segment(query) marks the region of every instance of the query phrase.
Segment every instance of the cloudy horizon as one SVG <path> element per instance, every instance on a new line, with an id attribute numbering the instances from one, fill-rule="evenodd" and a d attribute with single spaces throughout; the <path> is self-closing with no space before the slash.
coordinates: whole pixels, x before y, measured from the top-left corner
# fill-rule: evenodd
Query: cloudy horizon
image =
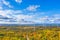
<path id="1" fill-rule="evenodd" d="M 60 23 L 60 5 L 58 4 L 60 4 L 59 0 L 53 1 L 55 0 L 45 0 L 47 1 L 43 0 L 0 0 L 0 24 L 29 24 L 42 23 Z"/>

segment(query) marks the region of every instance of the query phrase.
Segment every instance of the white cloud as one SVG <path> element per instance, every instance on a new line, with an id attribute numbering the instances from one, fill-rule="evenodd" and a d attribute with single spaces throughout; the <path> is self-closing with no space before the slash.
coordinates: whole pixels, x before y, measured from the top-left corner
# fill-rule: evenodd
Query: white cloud
<path id="1" fill-rule="evenodd" d="M 40 5 L 29 5 L 26 9 L 26 10 L 31 11 L 36 11 L 38 7 L 39 9 Z"/>
<path id="2" fill-rule="evenodd" d="M 18 3 L 22 3 L 22 0 L 14 0 Z"/>
<path id="3" fill-rule="evenodd" d="M 17 23 L 29 23 L 29 21 L 32 21 L 31 19 L 33 19 L 34 16 L 33 15 L 24 15 L 24 14 L 21 14 L 21 11 L 20 10 L 0 10 L 0 16 L 4 17 L 11 18 L 11 19 L 4 19 L 2 18 L 2 20 L 0 20 L 0 23 L 2 21 L 2 23 L 8 22 L 7 23 L 14 23 L 15 24 L 15 22 Z M 19 14 L 17 14 L 18 12 Z M 22 19 L 24 19 L 24 21 Z M 10 22 L 11 20 L 12 22 Z M 14 20 L 15 22 L 13 22 Z M 31 24 L 32 22 L 30 22 Z M 30 20 L 28 21 L 28 20 Z M 17 15 L 16 14 L 17 14 Z M 26 22 L 25 22 L 26 21 Z"/>
<path id="4" fill-rule="evenodd" d="M 55 15 L 56 16 L 52 15 L 50 18 L 49 16 L 44 16 L 34 20 L 33 21 L 37 23 L 60 23 L 60 18 L 59 18 L 60 17 L 59 14 L 58 15 Z M 54 16 L 54 17 L 53 17 Z M 58 17 L 59 16 L 59 17 Z"/>
<path id="5" fill-rule="evenodd" d="M 1 5 L 0 8 L 1 11 L 3 9 Z"/>
<path id="6" fill-rule="evenodd" d="M 0 15 L 4 16 L 2 17 L 13 18 L 11 19 L 2 19 L 0 22 L 3 21 L 1 22 L 13 23 L 15 23 L 13 21 L 15 21 L 16 24 L 17 23 L 23 23 L 21 24 L 25 23 L 29 24 L 28 23 L 60 23 L 60 18 L 59 14 L 53 15 L 51 17 L 49 16 L 44 16 L 40 17 L 41 16 L 40 14 L 39 17 L 36 16 L 39 16 L 37 15 L 36 14 L 34 15 L 35 14 L 27 15 L 21 14 L 24 12 L 21 10 L 0 10 Z M 12 22 L 10 22 L 11 20 Z M 41 12 L 40 11 L 40 13 L 41 13 Z M 31 22 L 29 22 L 29 21 L 30 21 Z"/>
<path id="7" fill-rule="evenodd" d="M 18 22 L 8 22 L 0 21 L 0 24 L 21 24 Z"/>
<path id="8" fill-rule="evenodd" d="M 17 23 L 22 24 L 26 24 L 39 23 L 60 23 L 60 19 L 59 16 L 60 18 L 59 14 L 53 15 L 51 17 L 47 16 L 43 16 L 41 17 L 40 18 L 41 14 L 38 19 L 37 17 L 38 16 L 33 14 L 31 15 L 27 15 L 21 14 L 24 12 L 20 10 L 0 10 L 0 17 L 2 14 L 2 17 L 13 18 L 11 19 L 0 19 L 0 23 L 4 23 L 7 22 L 6 25 L 7 23 L 11 24 L 9 23 L 19 24 Z M 1 22 L 1 21 L 2 21 L 3 22 Z M 13 22 L 14 21 L 16 22 Z"/>
<path id="9" fill-rule="evenodd" d="M 13 6 L 11 6 L 9 2 L 5 0 L 2 0 L 2 3 L 10 8 L 13 8 Z"/>
<path id="10" fill-rule="evenodd" d="M 3 8 L 2 1 L 0 0 L 0 10 L 4 9 Z"/>
<path id="11" fill-rule="evenodd" d="M 4 16 L 5 17 L 6 16 L 7 17 L 9 13 L 10 15 L 12 11 L 10 10 L 0 10 L 0 15 Z"/>
<path id="12" fill-rule="evenodd" d="M 51 23 L 54 23 L 54 19 L 48 21 Z"/>
<path id="13" fill-rule="evenodd" d="M 26 19 L 28 20 L 33 18 L 35 16 L 31 15 L 25 15 L 21 14 L 23 15 L 16 15 L 16 17 L 17 21 L 21 21 L 21 19 L 27 20 Z"/>
<path id="14" fill-rule="evenodd" d="M 0 10 L 0 15 L 4 16 L 2 17 L 13 18 L 11 19 L 0 19 L 0 23 L 5 24 L 3 23 L 7 24 L 11 24 L 9 23 L 14 24 L 21 24 L 19 23 L 25 24 L 38 23 L 56 23 L 54 22 L 59 23 L 60 19 L 60 14 L 53 15 L 51 15 L 55 17 L 52 17 L 46 16 L 40 17 L 41 12 L 36 12 L 36 14 L 32 12 L 30 14 L 31 15 L 24 15 L 25 10 L 26 12 L 28 14 L 27 12 L 30 11 L 36 11 L 38 7 L 39 9 L 40 5 L 31 5 L 29 6 L 24 10 Z M 0 4 L 1 4 L 0 7 L 0 9 L 4 9 L 3 8 L 2 4 L 7 5 L 10 9 L 12 7 L 8 1 L 3 0 Z M 20 0 L 14 0 L 19 3 L 19 1 L 22 1 Z M 44 13 L 43 11 L 42 14 L 44 14 Z M 36 17 L 39 16 L 39 18 Z M 14 20 L 16 22 L 13 22 Z M 37 14 L 39 13 L 40 13 L 40 14 Z M 12 22 L 10 22 L 11 20 Z M 24 11 L 24 12 L 23 13 L 23 11 Z M 35 14 L 35 15 L 34 16 L 34 14 Z M 38 19 L 35 19 L 36 18 Z M 25 20 L 22 20 L 23 19 Z"/>
<path id="15" fill-rule="evenodd" d="M 37 19 L 38 23 L 47 23 L 49 20 L 48 21 L 49 17 L 48 16 L 44 16 L 42 17 L 41 17 Z"/>

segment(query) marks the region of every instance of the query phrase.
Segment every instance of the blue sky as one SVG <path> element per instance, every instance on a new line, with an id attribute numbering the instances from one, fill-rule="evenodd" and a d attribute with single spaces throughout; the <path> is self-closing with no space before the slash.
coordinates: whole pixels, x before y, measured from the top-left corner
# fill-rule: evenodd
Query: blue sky
<path id="1" fill-rule="evenodd" d="M 0 23 L 3 24 L 1 23 L 6 24 L 26 24 L 39 23 L 60 23 L 60 17 L 59 19 L 60 15 L 60 0 L 0 0 Z"/>

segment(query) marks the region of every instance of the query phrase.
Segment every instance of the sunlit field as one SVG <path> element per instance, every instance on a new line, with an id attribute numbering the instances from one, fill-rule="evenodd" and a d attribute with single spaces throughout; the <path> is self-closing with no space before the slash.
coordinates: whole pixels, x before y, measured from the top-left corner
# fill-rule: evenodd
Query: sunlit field
<path id="1" fill-rule="evenodd" d="M 39 26 L 35 27 L 37 26 L 33 27 L 35 26 L 11 26 L 7 27 L 3 26 L 0 26 L 0 40 L 60 40 L 60 27 L 52 26 L 54 27 L 49 27 L 47 26 L 48 27 Z"/>

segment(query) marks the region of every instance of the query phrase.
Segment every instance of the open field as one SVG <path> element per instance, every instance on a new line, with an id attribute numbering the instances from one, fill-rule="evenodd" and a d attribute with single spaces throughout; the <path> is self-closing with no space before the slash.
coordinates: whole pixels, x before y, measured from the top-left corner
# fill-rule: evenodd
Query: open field
<path id="1" fill-rule="evenodd" d="M 60 40 L 60 27 L 55 27 L 57 26 L 51 27 L 46 27 L 40 26 L 36 27 L 30 26 L 14 26 L 16 27 L 12 26 L 11 27 L 9 26 L 10 27 L 0 26 L 0 40 Z"/>

